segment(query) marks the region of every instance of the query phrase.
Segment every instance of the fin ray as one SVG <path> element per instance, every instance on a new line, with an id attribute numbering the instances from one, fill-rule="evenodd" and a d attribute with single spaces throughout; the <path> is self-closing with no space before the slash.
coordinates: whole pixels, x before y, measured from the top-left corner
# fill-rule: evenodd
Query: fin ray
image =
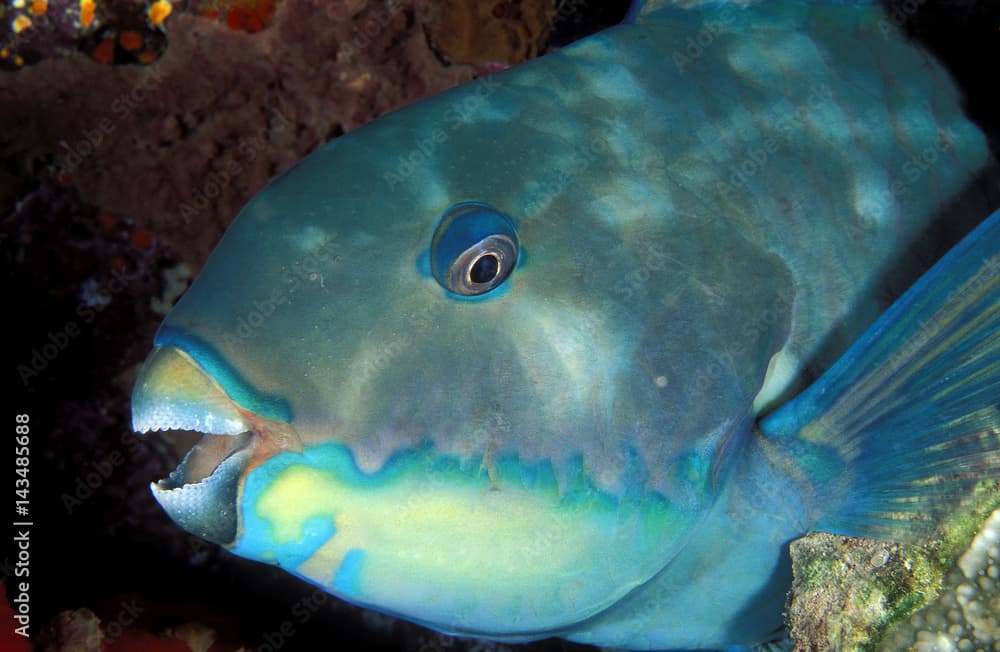
<path id="1" fill-rule="evenodd" d="M 1000 210 L 954 248 L 883 315 L 837 363 L 801 395 L 761 421 L 762 434 L 788 444 L 813 477 L 827 477 L 817 487 L 819 504 L 827 506 L 826 513 L 818 518 L 817 529 L 848 534 L 912 540 L 928 530 L 978 482 L 1000 477 Z"/>

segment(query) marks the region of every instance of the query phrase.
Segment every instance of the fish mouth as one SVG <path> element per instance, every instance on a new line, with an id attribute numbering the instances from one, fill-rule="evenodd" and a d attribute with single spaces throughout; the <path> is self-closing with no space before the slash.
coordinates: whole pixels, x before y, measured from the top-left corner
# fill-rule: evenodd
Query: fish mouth
<path id="1" fill-rule="evenodd" d="M 165 478 L 150 484 L 153 496 L 172 519 L 191 534 L 224 545 L 230 545 L 236 540 L 239 528 L 238 501 L 244 475 L 265 459 L 282 450 L 301 450 L 301 445 L 288 424 L 275 422 L 261 417 L 235 403 L 222 387 L 188 354 L 173 345 L 156 348 L 144 364 L 134 387 L 132 397 L 132 428 L 137 432 L 192 433 L 201 437 L 187 452 L 177 467 Z"/>

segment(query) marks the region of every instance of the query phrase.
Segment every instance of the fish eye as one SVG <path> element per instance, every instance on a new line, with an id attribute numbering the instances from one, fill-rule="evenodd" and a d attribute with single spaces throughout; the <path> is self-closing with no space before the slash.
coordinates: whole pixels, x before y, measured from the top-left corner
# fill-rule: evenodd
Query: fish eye
<path id="1" fill-rule="evenodd" d="M 430 256 L 431 270 L 435 278 L 446 289 L 462 296 L 477 296 L 491 291 L 503 283 L 516 265 L 519 246 L 517 236 L 510 218 L 488 204 L 477 202 L 461 202 L 447 209 L 442 216 L 432 239 Z"/>

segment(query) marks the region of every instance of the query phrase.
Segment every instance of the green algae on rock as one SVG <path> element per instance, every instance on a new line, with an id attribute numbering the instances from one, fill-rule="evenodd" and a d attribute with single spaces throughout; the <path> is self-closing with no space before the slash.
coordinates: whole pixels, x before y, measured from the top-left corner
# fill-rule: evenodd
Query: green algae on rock
<path id="1" fill-rule="evenodd" d="M 940 591 L 926 606 L 890 632 L 879 649 L 884 650 L 910 649 L 925 652 L 977 651 L 1000 650 L 1000 507 L 988 518 L 967 549 L 947 572 Z"/>
<path id="2" fill-rule="evenodd" d="M 871 649 L 878 638 L 878 630 L 902 609 L 908 613 L 921 604 L 921 596 L 941 580 L 941 570 L 928 559 L 927 551 L 919 546 L 821 533 L 814 533 L 792 543 L 790 547 L 793 564 L 794 580 L 788 613 L 791 635 L 796 640 L 798 650 L 838 650 Z"/>
<path id="3" fill-rule="evenodd" d="M 815 533 L 790 544 L 795 579 L 789 601 L 787 619 L 797 650 L 882 650 L 963 651 L 999 649 L 1000 637 L 1000 566 L 996 563 L 1000 555 L 1000 490 L 985 485 L 942 527 L 942 537 L 917 545 Z"/>

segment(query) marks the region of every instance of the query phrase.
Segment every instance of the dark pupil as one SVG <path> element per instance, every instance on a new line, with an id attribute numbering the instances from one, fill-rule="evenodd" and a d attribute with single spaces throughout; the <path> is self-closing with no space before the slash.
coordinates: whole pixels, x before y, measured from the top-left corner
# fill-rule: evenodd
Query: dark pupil
<path id="1" fill-rule="evenodd" d="M 487 254 L 477 259 L 472 266 L 469 277 L 474 284 L 483 284 L 492 281 L 497 275 L 499 271 L 499 260 L 494 254 Z"/>

